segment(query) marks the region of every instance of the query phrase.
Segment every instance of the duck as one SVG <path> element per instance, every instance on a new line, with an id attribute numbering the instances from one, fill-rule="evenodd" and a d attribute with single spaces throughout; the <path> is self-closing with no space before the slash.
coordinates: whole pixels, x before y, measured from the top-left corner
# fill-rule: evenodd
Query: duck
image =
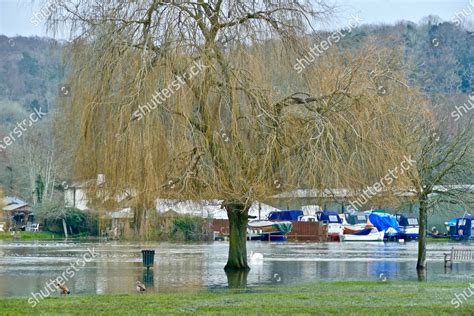
<path id="1" fill-rule="evenodd" d="M 136 291 L 140 293 L 145 292 L 146 290 L 146 288 L 144 284 L 137 280 L 136 283 Z"/>
<path id="2" fill-rule="evenodd" d="M 262 262 L 263 260 L 263 254 L 256 252 L 251 251 L 250 254 L 250 261 L 255 262 Z"/>
<path id="3" fill-rule="evenodd" d="M 68 288 L 65 284 L 63 285 L 62 285 L 59 283 L 57 283 L 56 286 L 61 290 L 61 294 L 66 295 L 70 294 L 70 292 Z"/>

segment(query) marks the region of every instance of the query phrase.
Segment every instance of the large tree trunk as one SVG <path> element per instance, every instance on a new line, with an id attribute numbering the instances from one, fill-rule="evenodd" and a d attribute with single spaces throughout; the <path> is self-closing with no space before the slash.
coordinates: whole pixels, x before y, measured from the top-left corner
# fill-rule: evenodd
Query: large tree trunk
<path id="1" fill-rule="evenodd" d="M 422 199 L 420 201 L 419 222 L 419 226 L 418 249 L 418 253 L 417 270 L 426 270 L 426 238 L 427 214 L 426 202 Z"/>
<path id="2" fill-rule="evenodd" d="M 229 252 L 227 264 L 224 269 L 226 272 L 239 271 L 249 271 L 250 269 L 247 262 L 246 239 L 246 233 L 248 221 L 248 209 L 245 205 L 237 203 L 230 203 L 225 205 L 229 220 Z"/>

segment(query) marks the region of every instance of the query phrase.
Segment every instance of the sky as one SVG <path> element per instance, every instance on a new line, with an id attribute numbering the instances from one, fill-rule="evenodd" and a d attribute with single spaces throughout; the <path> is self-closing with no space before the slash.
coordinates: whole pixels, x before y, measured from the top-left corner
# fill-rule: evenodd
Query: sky
<path id="1" fill-rule="evenodd" d="M 424 17 L 431 15 L 436 15 L 445 21 L 451 21 L 455 15 L 463 10 L 468 13 L 474 11 L 474 0 L 329 0 L 336 3 L 337 7 L 337 12 L 330 22 L 328 22 L 323 28 L 341 28 L 347 25 L 352 16 L 361 16 L 363 24 L 382 23 L 391 24 L 401 20 L 406 20 L 418 23 Z M 25 36 L 47 36 L 52 34 L 47 34 L 43 22 L 41 18 L 33 24 L 30 19 L 34 19 L 35 12 L 37 15 L 46 3 L 59 0 L 0 0 L 0 35 L 6 35 L 10 37 L 18 35 Z M 474 19 L 474 14 L 470 14 L 465 20 L 472 24 Z"/>

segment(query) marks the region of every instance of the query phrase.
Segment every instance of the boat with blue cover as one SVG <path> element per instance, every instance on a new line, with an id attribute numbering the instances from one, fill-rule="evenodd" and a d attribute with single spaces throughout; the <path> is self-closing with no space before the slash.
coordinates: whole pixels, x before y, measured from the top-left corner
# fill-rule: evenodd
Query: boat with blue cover
<path id="1" fill-rule="evenodd" d="M 349 234 L 344 234 L 340 235 L 340 240 L 343 241 L 383 241 L 384 239 L 385 232 L 383 231 L 379 231 L 377 228 L 374 227 L 370 228 L 365 228 L 357 232 Z"/>
<path id="2" fill-rule="evenodd" d="M 400 238 L 401 229 L 397 221 L 395 216 L 381 211 L 374 211 L 369 214 L 369 221 L 380 231 L 385 232 L 384 238 L 389 240 L 396 239 Z"/>
<path id="3" fill-rule="evenodd" d="M 450 226 L 450 235 L 451 239 L 456 240 L 467 240 L 474 239 L 474 216 L 468 215 L 470 216 L 466 216 L 459 218 L 458 219 L 457 217 L 455 226 Z"/>
<path id="4" fill-rule="evenodd" d="M 400 238 L 408 240 L 413 240 L 418 238 L 419 236 L 419 228 L 418 219 L 415 215 L 397 214 L 396 217 L 398 224 L 399 222 L 400 230 Z"/>
<path id="5" fill-rule="evenodd" d="M 293 225 L 290 221 L 281 221 L 259 220 L 253 220 L 248 223 L 248 233 L 249 239 L 253 240 L 272 241 L 283 241 L 287 240 L 286 235 L 292 231 Z"/>
<path id="6" fill-rule="evenodd" d="M 339 240 L 339 236 L 343 234 L 343 226 L 342 224 L 343 222 L 341 218 L 338 213 L 330 211 L 320 211 L 322 212 L 317 212 L 316 214 L 318 221 L 323 223 L 323 225 L 327 225 L 327 233 L 329 238 L 333 240 Z"/>

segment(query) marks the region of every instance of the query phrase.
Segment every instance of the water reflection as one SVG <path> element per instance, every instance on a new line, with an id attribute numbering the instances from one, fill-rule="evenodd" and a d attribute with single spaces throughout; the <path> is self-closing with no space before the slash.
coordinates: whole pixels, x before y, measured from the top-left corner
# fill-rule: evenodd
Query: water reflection
<path id="1" fill-rule="evenodd" d="M 94 248 L 99 255 L 96 259 L 82 267 L 67 284 L 72 293 L 134 293 L 136 280 L 142 281 L 150 291 L 164 292 L 194 290 L 205 288 L 257 286 L 267 284 L 286 284 L 308 282 L 338 280 L 378 280 L 381 274 L 388 279 L 418 280 L 416 269 L 417 243 L 399 243 L 283 243 L 249 242 L 248 250 L 262 253 L 264 257 L 263 264 L 251 265 L 251 271 L 246 274 L 226 274 L 223 269 L 227 259 L 228 243 L 222 242 L 195 244 L 163 243 L 130 243 L 108 242 L 101 243 L 81 242 L 24 242 L 2 241 L 0 247 L 0 296 L 25 296 L 44 287 L 46 282 L 57 277 L 86 252 L 88 248 Z M 449 251 L 453 243 L 429 244 L 428 257 L 428 270 L 425 277 L 430 281 L 452 279 L 474 281 L 474 263 L 458 263 L 448 270 L 444 270 L 443 253 Z M 148 271 L 142 266 L 141 249 L 152 249 L 156 250 L 154 267 Z M 473 247 L 472 243 L 462 247 Z"/>
<path id="2" fill-rule="evenodd" d="M 153 288 L 154 286 L 154 279 L 153 270 L 148 269 L 143 272 L 142 284 L 143 283 L 147 289 L 149 288 Z"/>
<path id="3" fill-rule="evenodd" d="M 418 270 L 417 268 L 418 281 L 423 282 L 427 281 L 427 269 L 420 269 Z"/>
<path id="4" fill-rule="evenodd" d="M 232 272 L 225 272 L 227 277 L 228 287 L 232 289 L 239 289 L 246 288 L 247 286 L 247 279 L 249 272 L 245 271 L 234 271 Z"/>

